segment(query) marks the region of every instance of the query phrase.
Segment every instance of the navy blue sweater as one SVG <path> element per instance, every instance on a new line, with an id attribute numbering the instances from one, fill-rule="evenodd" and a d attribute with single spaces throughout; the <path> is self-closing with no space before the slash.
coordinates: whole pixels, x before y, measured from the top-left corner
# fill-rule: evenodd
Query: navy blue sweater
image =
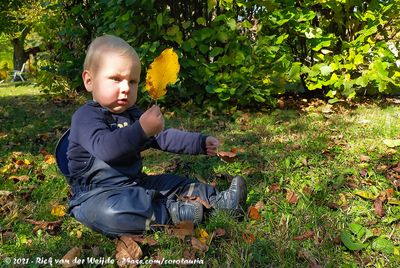
<path id="1" fill-rule="evenodd" d="M 73 179 L 75 174 L 86 167 L 90 159 L 94 157 L 102 160 L 125 175 L 133 179 L 142 176 L 141 169 L 142 164 L 140 152 L 149 148 L 154 148 L 169 152 L 175 153 L 196 154 L 205 153 L 205 140 L 207 136 L 198 133 L 182 131 L 175 129 L 166 129 L 154 137 L 147 137 L 142 128 L 138 120 L 142 113 L 138 107 L 134 106 L 119 114 L 114 114 L 103 108 L 96 102 L 89 102 L 78 109 L 74 114 L 72 118 L 68 152 L 69 168 L 70 173 Z"/>

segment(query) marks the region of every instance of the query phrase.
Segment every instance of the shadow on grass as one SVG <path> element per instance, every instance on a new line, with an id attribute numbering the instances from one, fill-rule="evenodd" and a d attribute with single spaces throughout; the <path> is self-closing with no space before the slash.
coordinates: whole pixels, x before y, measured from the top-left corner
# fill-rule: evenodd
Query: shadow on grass
<path id="1" fill-rule="evenodd" d="M 17 95 L 15 96 L 0 96 L 0 123 L 1 127 L 0 132 L 0 158 L 5 156 L 14 151 L 29 153 L 33 155 L 38 155 L 41 149 L 45 149 L 52 152 L 57 141 L 63 132 L 68 128 L 71 115 L 76 107 L 76 105 L 58 106 L 53 103 L 46 100 L 42 94 L 32 95 L 26 94 Z"/>

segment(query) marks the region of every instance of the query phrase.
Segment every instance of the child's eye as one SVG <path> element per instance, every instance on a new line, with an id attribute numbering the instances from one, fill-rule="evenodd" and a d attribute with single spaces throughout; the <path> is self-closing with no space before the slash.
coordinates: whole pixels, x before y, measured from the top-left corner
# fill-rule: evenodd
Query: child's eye
<path id="1" fill-rule="evenodd" d="M 114 81 L 118 82 L 121 80 L 117 77 L 110 77 L 110 79 Z"/>
<path id="2" fill-rule="evenodd" d="M 134 80 L 130 80 L 129 83 L 132 84 L 136 84 L 136 81 Z"/>

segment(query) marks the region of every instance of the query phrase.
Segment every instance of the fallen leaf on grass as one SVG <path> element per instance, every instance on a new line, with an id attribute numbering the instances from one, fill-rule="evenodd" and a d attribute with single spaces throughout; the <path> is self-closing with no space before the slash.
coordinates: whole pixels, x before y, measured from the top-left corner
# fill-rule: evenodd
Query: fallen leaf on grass
<path id="1" fill-rule="evenodd" d="M 189 221 L 183 221 L 178 224 L 174 226 L 168 226 L 166 229 L 166 233 L 177 237 L 183 239 L 184 239 L 185 236 L 189 236 L 193 235 L 194 231 L 194 226 L 193 222 Z"/>
<path id="2" fill-rule="evenodd" d="M 198 239 L 194 237 L 192 237 L 191 240 L 191 244 L 193 248 L 202 252 L 207 252 L 209 248 L 209 246 L 205 243 L 202 242 Z"/>
<path id="3" fill-rule="evenodd" d="M 259 212 L 263 210 L 265 207 L 265 205 L 263 201 L 258 201 L 254 206 Z"/>
<path id="4" fill-rule="evenodd" d="M 270 192 L 275 193 L 279 192 L 281 189 L 280 185 L 277 183 L 275 183 L 269 186 L 269 188 Z"/>
<path id="5" fill-rule="evenodd" d="M 80 257 L 81 253 L 81 249 L 78 247 L 74 247 L 68 251 L 63 257 L 61 260 L 62 266 L 62 267 L 66 268 L 75 267 L 78 265 L 74 260 L 79 257 Z"/>
<path id="6" fill-rule="evenodd" d="M 310 238 L 314 237 L 315 233 L 314 231 L 310 230 L 308 231 L 307 231 L 302 235 L 297 236 L 293 237 L 293 240 L 299 241 L 303 241 Z"/>
<path id="7" fill-rule="evenodd" d="M 256 239 L 253 233 L 246 232 L 242 234 L 242 236 L 244 240 L 247 244 L 252 244 L 254 243 Z"/>
<path id="8" fill-rule="evenodd" d="M 57 204 L 53 206 L 51 210 L 51 214 L 58 217 L 63 217 L 66 213 L 66 207 L 63 205 L 62 205 Z"/>
<path id="9" fill-rule="evenodd" d="M 395 140 L 390 139 L 387 139 L 383 140 L 383 143 L 387 146 L 391 148 L 393 148 L 399 146 L 400 146 L 400 139 L 393 139 Z"/>
<path id="10" fill-rule="evenodd" d="M 55 157 L 52 155 L 45 155 L 44 157 L 44 161 L 48 164 L 52 164 L 56 163 Z"/>
<path id="11" fill-rule="evenodd" d="M 144 245 L 146 244 L 150 246 L 154 246 L 158 244 L 158 241 L 150 237 L 144 237 L 144 235 L 127 235 L 125 236 L 129 236 L 139 244 L 143 244 Z"/>
<path id="12" fill-rule="evenodd" d="M 209 237 L 209 235 L 205 229 L 201 228 L 196 228 L 195 231 L 195 235 L 198 240 L 203 243 L 206 243 Z"/>
<path id="13" fill-rule="evenodd" d="M 360 155 L 359 157 L 359 161 L 362 162 L 370 162 L 370 157 L 366 155 Z"/>
<path id="14" fill-rule="evenodd" d="M 225 229 L 219 228 L 218 228 L 213 232 L 213 236 L 216 237 L 220 237 L 225 236 L 226 232 Z"/>
<path id="15" fill-rule="evenodd" d="M 366 177 L 368 174 L 368 169 L 364 168 L 366 169 L 362 169 L 360 172 L 360 176 L 362 177 Z"/>
<path id="16" fill-rule="evenodd" d="M 196 256 L 194 251 L 185 250 L 183 254 L 184 258 L 187 260 L 193 260 L 197 257 Z"/>
<path id="17" fill-rule="evenodd" d="M 286 200 L 287 200 L 289 204 L 297 204 L 298 200 L 298 195 L 294 192 L 289 189 L 287 189 L 286 196 Z"/>
<path id="18" fill-rule="evenodd" d="M 261 216 L 258 209 L 254 206 L 250 206 L 248 210 L 248 217 L 252 220 L 260 220 L 261 218 Z"/>
<path id="19" fill-rule="evenodd" d="M 15 182 L 24 182 L 29 181 L 30 177 L 26 175 L 22 175 L 20 176 L 11 176 L 7 179 L 13 180 Z"/>
<path id="20" fill-rule="evenodd" d="M 365 199 L 371 200 L 375 200 L 376 199 L 376 195 L 370 192 L 358 190 L 354 192 L 356 193 L 355 194 Z"/>
<path id="21" fill-rule="evenodd" d="M 26 221 L 34 225 L 36 225 L 33 230 L 33 232 L 35 232 L 40 229 L 47 231 L 50 234 L 54 235 L 58 233 L 61 229 L 61 225 L 63 220 L 59 220 L 50 222 L 44 221 L 38 221 L 30 219 L 27 219 Z"/>
<path id="22" fill-rule="evenodd" d="M 383 206 L 387 199 L 387 196 L 385 191 L 383 192 L 381 192 L 375 200 L 374 203 L 374 209 L 376 213 L 379 217 L 383 217 L 385 214 L 385 212 Z"/>
<path id="23" fill-rule="evenodd" d="M 120 237 L 117 241 L 116 248 L 116 259 L 118 267 L 125 267 L 127 263 L 128 264 L 136 260 L 140 260 L 143 255 L 141 248 L 131 236 L 130 236 L 125 235 Z"/>
<path id="24" fill-rule="evenodd" d="M 223 151 L 217 152 L 217 156 L 223 161 L 230 163 L 234 161 L 236 159 L 237 155 L 237 150 L 236 148 L 232 148 L 231 151 L 227 152 Z"/>
<path id="25" fill-rule="evenodd" d="M 321 268 L 324 266 L 319 265 L 314 257 L 312 257 L 310 253 L 302 249 L 298 252 L 298 257 L 305 260 L 309 263 L 309 267 L 312 268 Z"/>

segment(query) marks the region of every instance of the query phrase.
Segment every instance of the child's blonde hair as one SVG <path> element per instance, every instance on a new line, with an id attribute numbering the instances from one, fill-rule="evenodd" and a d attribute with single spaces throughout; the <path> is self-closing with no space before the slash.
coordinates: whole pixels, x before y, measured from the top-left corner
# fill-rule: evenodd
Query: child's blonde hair
<path id="1" fill-rule="evenodd" d="M 136 59 L 139 63 L 139 58 L 135 50 L 123 39 L 116 36 L 110 35 L 104 35 L 94 39 L 89 46 L 86 55 L 83 68 L 85 70 L 89 70 L 96 71 L 98 67 L 102 54 L 108 51 L 118 52 L 122 55 L 126 55 L 130 56 Z"/>

